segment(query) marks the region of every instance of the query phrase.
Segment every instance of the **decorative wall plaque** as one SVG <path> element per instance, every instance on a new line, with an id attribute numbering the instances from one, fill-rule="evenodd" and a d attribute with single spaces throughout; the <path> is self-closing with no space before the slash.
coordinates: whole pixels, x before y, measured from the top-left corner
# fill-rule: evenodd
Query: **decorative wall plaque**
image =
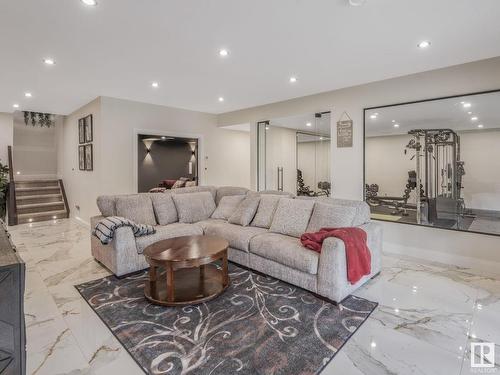
<path id="1" fill-rule="evenodd" d="M 337 148 L 353 147 L 353 122 L 349 115 L 345 111 L 337 123 Z M 344 114 L 347 119 L 342 121 Z"/>

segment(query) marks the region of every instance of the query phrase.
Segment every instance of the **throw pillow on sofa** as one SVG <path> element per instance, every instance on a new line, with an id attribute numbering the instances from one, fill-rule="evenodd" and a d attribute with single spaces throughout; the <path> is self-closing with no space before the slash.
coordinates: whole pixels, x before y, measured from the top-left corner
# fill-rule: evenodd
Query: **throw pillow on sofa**
<path id="1" fill-rule="evenodd" d="M 138 224 L 156 225 L 156 221 L 152 201 L 149 194 L 138 194 L 134 195 L 116 196 L 116 215 L 133 221 Z"/>
<path id="2" fill-rule="evenodd" d="M 215 219 L 219 219 L 228 220 L 231 216 L 236 210 L 240 204 L 245 198 L 245 195 L 236 195 L 232 196 L 225 196 L 221 198 L 216 209 L 213 213 L 211 217 Z"/>
<path id="3" fill-rule="evenodd" d="M 193 223 L 208 219 L 216 209 L 214 198 L 210 192 L 197 192 L 199 193 L 171 194 L 176 207 L 179 220 L 182 223 Z"/>
<path id="4" fill-rule="evenodd" d="M 118 197 L 111 195 L 104 195 L 98 197 L 96 202 L 99 209 L 102 215 L 106 217 L 111 216 L 116 216 L 116 198 Z"/>
<path id="5" fill-rule="evenodd" d="M 256 195 L 249 195 L 243 200 L 237 208 L 235 212 L 229 217 L 229 223 L 243 226 L 247 226 L 250 224 L 254 217 L 258 208 L 260 200 L 260 196 Z"/>
<path id="6" fill-rule="evenodd" d="M 349 227 L 353 226 L 353 222 L 356 214 L 356 207 L 343 206 L 316 202 L 314 208 L 309 224 L 307 228 L 307 232 L 316 232 L 323 228 L 334 228 Z"/>
<path id="7" fill-rule="evenodd" d="M 159 225 L 167 225 L 178 221 L 177 209 L 170 193 L 160 193 L 156 194 L 152 194 L 151 198 L 153 205 L 154 212 Z"/>
<path id="8" fill-rule="evenodd" d="M 284 196 L 276 195 L 266 194 L 261 196 L 259 205 L 255 216 L 253 220 L 251 225 L 257 227 L 266 228 L 270 228 L 272 221 L 274 215 L 280 199 Z"/>
<path id="9" fill-rule="evenodd" d="M 279 233 L 295 237 L 300 237 L 304 232 L 305 234 L 315 202 L 311 200 L 302 200 L 287 198 L 280 198 L 270 229 L 271 232 Z"/>

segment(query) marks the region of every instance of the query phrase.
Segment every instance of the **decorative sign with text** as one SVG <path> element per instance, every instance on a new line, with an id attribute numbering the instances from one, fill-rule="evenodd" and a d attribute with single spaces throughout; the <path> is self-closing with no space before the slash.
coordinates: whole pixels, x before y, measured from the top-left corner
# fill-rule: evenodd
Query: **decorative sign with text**
<path id="1" fill-rule="evenodd" d="M 353 147 L 353 122 L 350 118 L 349 120 L 342 120 L 337 122 L 337 148 Z"/>

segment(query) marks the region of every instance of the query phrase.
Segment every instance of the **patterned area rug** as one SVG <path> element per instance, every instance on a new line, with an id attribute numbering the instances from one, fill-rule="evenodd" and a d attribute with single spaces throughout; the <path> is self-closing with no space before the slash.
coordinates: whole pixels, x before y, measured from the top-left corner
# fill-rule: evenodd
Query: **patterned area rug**
<path id="1" fill-rule="evenodd" d="M 152 305 L 145 299 L 143 289 L 147 276 L 146 271 L 120 280 L 113 276 L 75 286 L 79 292 L 146 373 L 157 374 L 318 374 L 368 317 L 378 304 L 352 295 L 337 306 L 322 300 L 306 291 L 270 277 L 265 277 L 229 263 L 231 285 L 222 295 L 209 302 L 193 306 L 170 308 Z"/>

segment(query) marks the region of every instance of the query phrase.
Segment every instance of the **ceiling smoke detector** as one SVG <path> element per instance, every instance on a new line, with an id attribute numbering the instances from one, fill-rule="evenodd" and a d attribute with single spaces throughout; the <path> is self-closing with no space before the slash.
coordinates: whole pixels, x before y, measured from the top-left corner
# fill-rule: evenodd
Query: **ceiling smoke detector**
<path id="1" fill-rule="evenodd" d="M 354 6 L 360 6 L 365 4 L 366 2 L 366 0 L 349 0 L 349 5 Z"/>

